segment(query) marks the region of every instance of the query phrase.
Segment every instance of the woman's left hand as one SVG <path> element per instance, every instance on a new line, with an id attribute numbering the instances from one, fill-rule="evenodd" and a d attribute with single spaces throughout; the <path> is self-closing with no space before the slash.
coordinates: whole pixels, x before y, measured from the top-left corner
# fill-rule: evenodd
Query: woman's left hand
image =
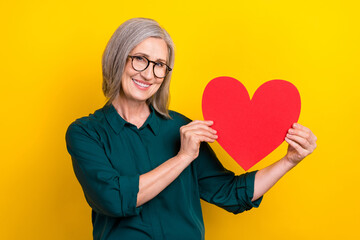
<path id="1" fill-rule="evenodd" d="M 287 134 L 285 138 L 285 141 L 289 144 L 286 156 L 285 157 L 291 164 L 295 165 L 297 164 L 303 159 L 310 154 L 315 150 L 316 146 L 317 137 L 313 134 L 311 130 L 297 123 L 294 123 L 292 127 L 289 129 Z"/>

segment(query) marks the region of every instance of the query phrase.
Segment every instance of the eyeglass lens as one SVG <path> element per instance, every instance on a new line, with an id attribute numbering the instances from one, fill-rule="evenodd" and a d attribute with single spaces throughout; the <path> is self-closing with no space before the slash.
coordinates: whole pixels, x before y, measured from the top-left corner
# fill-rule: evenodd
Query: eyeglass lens
<path id="1" fill-rule="evenodd" d="M 149 60 L 146 58 L 142 56 L 133 56 L 132 59 L 132 64 L 133 68 L 137 71 L 144 71 L 150 64 Z M 156 77 L 161 78 L 165 77 L 167 73 L 167 68 L 166 64 L 159 62 L 154 63 L 152 62 L 154 65 L 153 70 Z"/>

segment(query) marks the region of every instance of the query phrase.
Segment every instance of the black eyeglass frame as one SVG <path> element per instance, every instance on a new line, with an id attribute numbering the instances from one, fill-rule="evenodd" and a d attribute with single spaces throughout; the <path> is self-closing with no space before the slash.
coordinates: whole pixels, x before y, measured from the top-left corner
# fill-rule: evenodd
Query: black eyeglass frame
<path id="1" fill-rule="evenodd" d="M 153 63 L 153 73 L 155 77 L 160 78 L 165 78 L 170 71 L 172 71 L 172 67 L 171 69 L 167 64 L 163 63 L 166 67 L 166 72 L 164 77 L 160 77 L 156 76 L 155 71 L 155 65 L 160 62 L 158 62 L 152 61 L 148 59 L 148 58 L 144 56 L 130 55 L 127 57 L 131 58 L 132 61 L 131 62 L 132 66 L 135 71 L 141 72 L 145 70 L 149 67 L 150 63 Z M 136 57 L 141 57 L 146 59 L 147 61 L 147 65 L 143 70 L 139 70 L 135 69 L 135 67 L 133 65 L 133 59 Z"/>

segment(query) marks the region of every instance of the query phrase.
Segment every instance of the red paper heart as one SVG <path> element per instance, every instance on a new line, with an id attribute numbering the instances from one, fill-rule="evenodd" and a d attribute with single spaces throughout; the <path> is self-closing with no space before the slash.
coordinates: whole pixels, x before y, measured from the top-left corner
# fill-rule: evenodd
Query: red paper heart
<path id="1" fill-rule="evenodd" d="M 246 171 L 269 154 L 283 142 L 287 132 L 294 122 L 297 122 L 300 114 L 301 104 L 299 92 L 292 83 L 282 80 L 272 80 L 265 83 L 258 88 L 254 94 L 251 100 L 247 91 L 243 84 L 235 79 L 230 77 L 218 77 L 209 82 L 204 91 L 202 101 L 202 107 L 204 119 L 214 121 L 213 129 L 217 130 L 218 137 L 217 141 L 240 166 Z"/>

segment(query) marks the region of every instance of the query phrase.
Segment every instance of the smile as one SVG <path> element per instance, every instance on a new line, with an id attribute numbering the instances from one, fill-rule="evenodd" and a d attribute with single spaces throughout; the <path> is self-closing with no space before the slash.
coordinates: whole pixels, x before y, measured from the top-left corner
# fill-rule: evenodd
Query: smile
<path id="1" fill-rule="evenodd" d="M 142 82 L 140 82 L 134 79 L 132 79 L 134 83 L 140 87 L 144 88 L 148 88 L 151 84 L 146 84 Z"/>

